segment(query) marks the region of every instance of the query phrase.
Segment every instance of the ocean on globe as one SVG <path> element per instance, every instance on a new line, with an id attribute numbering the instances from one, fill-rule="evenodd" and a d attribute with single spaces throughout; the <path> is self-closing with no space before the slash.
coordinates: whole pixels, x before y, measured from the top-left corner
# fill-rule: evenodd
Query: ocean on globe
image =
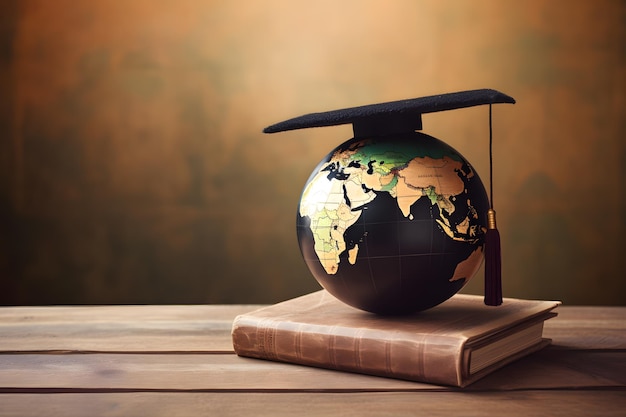
<path id="1" fill-rule="evenodd" d="M 483 259 L 484 237 L 487 224 L 488 196 L 477 173 L 462 155 L 444 142 L 419 132 L 380 137 L 351 139 L 331 151 L 313 171 L 303 190 L 297 212 L 297 236 L 302 255 L 313 276 L 326 290 L 345 303 L 360 309 L 379 314 L 408 314 L 436 306 L 457 293 L 479 268 Z"/>

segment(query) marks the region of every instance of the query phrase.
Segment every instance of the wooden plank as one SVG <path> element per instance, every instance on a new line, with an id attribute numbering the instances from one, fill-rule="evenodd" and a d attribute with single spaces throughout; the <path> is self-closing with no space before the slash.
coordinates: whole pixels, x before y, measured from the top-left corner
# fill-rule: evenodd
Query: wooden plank
<path id="1" fill-rule="evenodd" d="M 622 417 L 626 408 L 626 396 L 622 390 L 593 391 L 526 391 L 485 393 L 443 392 L 375 393 L 347 393 L 343 394 L 323 393 L 158 393 L 53 394 L 0 394 L 0 416 L 13 416 L 82 417 L 86 415 L 96 415 L 106 417 L 143 415 L 157 417 L 188 416 L 192 415 L 277 417 L 305 415 L 309 417 L 339 415 L 347 417 L 363 417 L 387 415 L 400 416 L 427 416 L 432 417 L 461 415 L 467 417 L 491 415 L 505 415 L 509 417 L 580 417 L 594 415 L 608 417 Z"/>
<path id="2" fill-rule="evenodd" d="M 203 321 L 187 321 L 133 322 L 61 323 L 40 325 L 36 324 L 13 326 L 0 326 L 0 352 L 26 352 L 30 351 L 41 352 L 49 351 L 80 352 L 233 352 L 232 341 L 230 335 L 231 321 L 216 321 L 208 318 Z"/>
<path id="3" fill-rule="evenodd" d="M 616 326 L 614 325 L 625 326 L 623 322 L 620 324 L 626 314 L 626 307 L 622 306 L 583 306 L 561 305 L 554 311 L 557 311 L 563 320 L 572 322 L 599 321 L 603 325 Z"/>
<path id="4" fill-rule="evenodd" d="M 570 350 L 564 350 L 557 347 L 550 347 L 521 359 L 499 370 L 470 386 L 469 390 L 513 390 L 539 388 L 547 389 L 619 387 L 626 388 L 626 351 Z"/>
<path id="5" fill-rule="evenodd" d="M 202 354 L 191 355 L 169 354 L 132 354 L 38 355 L 27 354 L 23 355 L 0 355 L 0 393 L 8 388 L 119 389 L 212 390 L 354 390 L 435 389 L 437 386 L 377 377 L 239 357 L 233 354 L 220 355 Z"/>
<path id="6" fill-rule="evenodd" d="M 209 318 L 220 321 L 232 321 L 235 316 L 262 307 L 261 305 L 106 305 L 104 306 L 42 306 L 0 307 L 0 323 L 4 324 L 61 322 L 65 323 L 72 322 L 82 323 L 87 322 L 127 322 L 146 321 L 150 322 L 169 321 L 195 321 Z"/>
<path id="7" fill-rule="evenodd" d="M 167 354 L 103 354 L 65 355 L 18 354 L 14 355 L 0 355 L 0 391 L 12 388 L 115 389 L 128 389 L 145 390 L 149 389 L 184 390 L 208 389 L 213 390 L 310 390 L 329 391 L 362 390 L 433 390 L 436 386 L 397 380 L 238 357 L 230 354 L 220 355 L 199 354 L 195 355 Z M 470 386 L 468 390 L 500 390 L 626 387 L 626 351 L 592 351 L 564 350 L 548 348 L 501 369 Z"/>
<path id="8" fill-rule="evenodd" d="M 48 307 L 8 307 L 0 308 L 0 351 L 89 351 L 100 352 L 187 351 L 210 352 L 233 352 L 230 334 L 232 321 L 236 315 L 259 308 L 255 305 L 186 305 L 184 306 L 112 306 Z"/>
<path id="9" fill-rule="evenodd" d="M 188 305 L 184 306 L 111 306 L 69 307 L 0 307 L 0 352 L 26 351 L 152 352 L 232 352 L 230 333 L 232 320 L 237 315 L 260 307 L 255 305 Z M 626 349 L 626 307 L 575 307 L 563 306 L 558 308 L 559 317 L 546 322 L 545 335 L 553 339 L 555 345 L 575 349 Z"/>
<path id="10" fill-rule="evenodd" d="M 561 306 L 556 309 L 558 316 L 546 322 L 544 332 L 545 337 L 552 338 L 554 345 L 571 349 L 626 349 L 626 307 L 603 307 Z"/>

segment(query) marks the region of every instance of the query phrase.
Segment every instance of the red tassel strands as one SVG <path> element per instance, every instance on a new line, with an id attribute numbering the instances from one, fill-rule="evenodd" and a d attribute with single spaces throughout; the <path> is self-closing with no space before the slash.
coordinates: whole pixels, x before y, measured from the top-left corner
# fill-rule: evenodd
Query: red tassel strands
<path id="1" fill-rule="evenodd" d="M 497 306 L 502 304 L 501 264 L 501 245 L 499 232 L 496 223 L 496 213 L 493 207 L 493 165 L 492 144 L 493 140 L 492 121 L 492 106 L 490 103 L 489 108 L 489 154 L 490 176 L 490 208 L 488 211 L 488 227 L 485 236 L 485 275 L 484 304 L 491 306 Z"/>

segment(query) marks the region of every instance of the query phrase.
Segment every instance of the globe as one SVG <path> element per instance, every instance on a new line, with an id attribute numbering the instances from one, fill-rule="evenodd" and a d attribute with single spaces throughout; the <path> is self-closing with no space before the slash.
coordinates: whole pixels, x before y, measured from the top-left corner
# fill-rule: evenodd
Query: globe
<path id="1" fill-rule="evenodd" d="M 393 135 L 350 139 L 331 151 L 316 167 L 304 186 L 297 212 L 297 237 L 303 258 L 315 279 L 336 298 L 354 307 L 377 314 L 409 314 L 436 306 L 456 294 L 478 270 L 483 260 L 484 236 L 487 224 L 486 214 L 489 207 L 487 193 L 477 173 L 463 156 L 449 145 L 431 136 L 418 132 Z"/>

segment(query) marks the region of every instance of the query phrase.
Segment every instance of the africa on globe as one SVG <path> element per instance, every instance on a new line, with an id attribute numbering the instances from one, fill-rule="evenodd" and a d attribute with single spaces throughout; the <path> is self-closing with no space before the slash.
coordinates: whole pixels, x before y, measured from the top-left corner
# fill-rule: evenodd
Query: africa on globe
<path id="1" fill-rule="evenodd" d="M 459 291 L 480 267 L 483 259 L 484 236 L 487 225 L 488 196 L 477 173 L 462 155 L 444 142 L 419 131 L 381 136 L 352 138 L 332 151 L 317 165 L 304 187 L 297 212 L 297 236 L 303 258 L 316 280 L 328 291 L 342 301 L 357 308 L 380 314 L 405 314 L 428 309 L 443 302 Z"/>

